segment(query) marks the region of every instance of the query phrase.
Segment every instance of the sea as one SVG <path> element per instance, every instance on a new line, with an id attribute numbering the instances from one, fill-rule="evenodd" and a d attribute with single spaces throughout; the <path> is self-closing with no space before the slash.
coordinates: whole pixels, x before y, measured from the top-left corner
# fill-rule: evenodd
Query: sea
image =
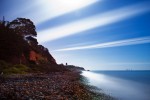
<path id="1" fill-rule="evenodd" d="M 150 100 L 150 71 L 138 70 L 139 71 L 127 70 L 124 70 L 120 71 L 83 71 L 82 74 L 88 80 L 88 84 L 91 85 L 95 86 L 100 89 L 100 91 L 117 99 L 118 100 Z"/>

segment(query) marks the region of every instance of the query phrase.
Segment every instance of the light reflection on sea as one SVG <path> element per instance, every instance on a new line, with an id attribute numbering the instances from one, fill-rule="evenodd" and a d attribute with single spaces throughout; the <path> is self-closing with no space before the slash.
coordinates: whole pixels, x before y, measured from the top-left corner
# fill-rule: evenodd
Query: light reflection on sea
<path id="1" fill-rule="evenodd" d="M 86 77 L 87 77 L 88 80 L 90 85 L 93 85 L 103 90 L 103 92 L 114 97 L 119 99 L 120 100 L 150 100 L 150 84 L 144 83 L 144 81 L 142 82 L 139 81 L 140 79 L 137 81 L 136 82 L 133 78 L 138 78 L 139 75 L 133 74 L 131 73 L 136 73 L 137 72 L 123 72 L 113 71 L 105 73 L 106 72 L 95 72 L 83 71 L 82 75 Z M 124 76 L 130 76 L 130 73 L 132 78 L 133 79 L 130 79 L 130 77 L 125 78 Z M 114 72 L 114 74 L 119 73 L 117 78 L 117 75 L 113 75 Z M 139 72 L 136 74 L 140 74 L 140 72 Z M 143 78 L 140 80 L 142 81 Z M 143 75 L 144 79 L 145 77 Z M 149 77 L 150 77 L 150 76 L 146 76 Z M 112 74 L 109 74 L 110 73 Z"/>

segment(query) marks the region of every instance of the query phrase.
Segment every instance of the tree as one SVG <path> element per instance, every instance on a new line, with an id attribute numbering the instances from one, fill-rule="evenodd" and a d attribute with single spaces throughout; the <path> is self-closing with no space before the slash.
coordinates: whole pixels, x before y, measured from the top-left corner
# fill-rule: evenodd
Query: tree
<path id="1" fill-rule="evenodd" d="M 26 37 L 26 41 L 27 39 L 30 45 L 31 44 L 33 46 L 37 46 L 38 44 L 38 43 L 37 39 L 36 39 L 31 36 L 27 36 L 29 37 Z"/>
<path id="2" fill-rule="evenodd" d="M 9 23 L 9 28 L 14 30 L 16 34 L 17 33 L 19 35 L 24 37 L 29 36 L 33 36 L 33 37 L 37 36 L 36 29 L 34 24 L 30 19 L 22 18 L 18 18 Z"/>
<path id="3" fill-rule="evenodd" d="M 9 22 L 10 21 L 5 21 L 5 17 L 3 15 L 3 20 L 1 21 L 0 19 L 0 29 L 3 28 L 8 28 Z"/>
<path id="4" fill-rule="evenodd" d="M 2 27 L 1 29 L 0 27 L 0 59 L 2 60 L 9 61 L 13 59 L 15 57 L 20 58 L 23 53 L 23 52 L 27 52 L 28 50 L 28 45 L 25 40 L 23 40 L 21 36 L 16 34 L 14 31 L 6 27 Z"/>

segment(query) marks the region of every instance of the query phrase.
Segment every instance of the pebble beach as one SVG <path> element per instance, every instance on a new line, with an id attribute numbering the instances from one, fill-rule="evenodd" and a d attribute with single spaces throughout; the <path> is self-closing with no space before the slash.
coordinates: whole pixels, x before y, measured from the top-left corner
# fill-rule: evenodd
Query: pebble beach
<path id="1" fill-rule="evenodd" d="M 80 76 L 79 72 L 56 72 L 54 73 L 44 74 L 44 73 L 20 75 L 11 75 L 4 79 L 1 78 L 0 87 L 0 100 L 107 100 L 111 98 L 102 94 L 98 94 L 93 92 L 88 89 L 86 85 L 79 81 L 80 80 Z"/>

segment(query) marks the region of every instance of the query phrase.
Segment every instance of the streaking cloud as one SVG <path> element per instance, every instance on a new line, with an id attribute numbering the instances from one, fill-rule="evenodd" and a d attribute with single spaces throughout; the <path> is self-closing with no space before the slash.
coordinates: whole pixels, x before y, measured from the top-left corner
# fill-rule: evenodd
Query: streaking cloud
<path id="1" fill-rule="evenodd" d="M 61 38 L 71 35 L 81 33 L 81 32 L 89 30 L 94 28 L 103 26 L 107 25 L 124 20 L 134 16 L 142 14 L 146 12 L 148 12 L 150 11 L 150 7 L 144 5 L 148 4 L 146 3 L 141 3 L 143 4 L 138 4 L 126 7 L 111 11 L 101 14 L 90 17 L 82 20 L 78 20 L 78 21 L 61 26 L 39 32 L 38 39 L 40 43 L 41 43 L 45 42 L 50 41 Z"/>
<path id="2" fill-rule="evenodd" d="M 76 47 L 67 48 L 56 50 L 54 51 L 69 51 L 78 50 L 89 49 L 102 48 L 106 48 L 115 47 L 122 46 L 135 45 L 139 44 L 150 43 L 150 37 L 143 37 L 141 38 L 137 38 L 122 40 L 116 41 L 104 43 L 97 44 L 91 45 L 82 46 Z"/>
<path id="3" fill-rule="evenodd" d="M 75 11 L 88 6 L 100 1 L 102 0 L 35 0 L 34 3 L 35 1 L 35 5 L 25 10 L 24 12 L 28 12 L 26 11 L 31 12 L 24 15 L 22 15 L 28 17 L 28 16 L 32 19 L 33 19 L 36 24 L 36 25 L 42 23 L 44 21 L 49 20 L 56 17 L 60 16 L 64 14 L 71 13 L 69 12 Z M 34 10 L 31 10 L 32 9 Z"/>

